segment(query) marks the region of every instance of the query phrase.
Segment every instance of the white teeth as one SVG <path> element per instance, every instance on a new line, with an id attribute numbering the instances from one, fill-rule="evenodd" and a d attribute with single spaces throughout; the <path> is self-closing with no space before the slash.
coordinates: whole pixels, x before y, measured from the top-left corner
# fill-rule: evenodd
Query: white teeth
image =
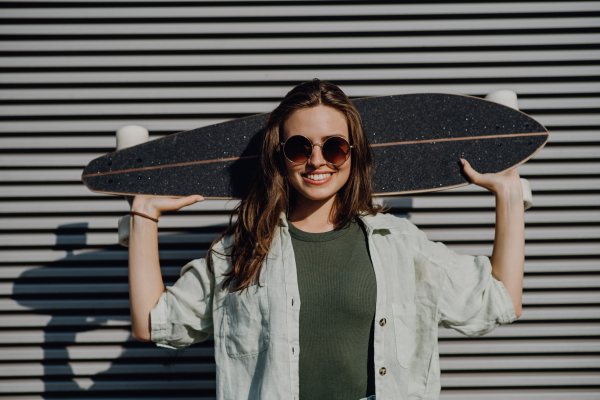
<path id="1" fill-rule="evenodd" d="M 331 177 L 331 173 L 327 174 L 308 174 L 307 176 L 309 179 L 317 181 L 322 180 L 329 178 L 330 175 Z"/>

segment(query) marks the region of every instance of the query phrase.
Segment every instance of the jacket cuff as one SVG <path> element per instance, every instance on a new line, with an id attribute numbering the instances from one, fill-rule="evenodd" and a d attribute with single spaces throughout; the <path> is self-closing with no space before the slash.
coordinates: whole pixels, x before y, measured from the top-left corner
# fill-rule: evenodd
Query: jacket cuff
<path id="1" fill-rule="evenodd" d="M 505 287 L 503 283 L 494 276 L 492 274 L 492 278 L 498 290 L 495 291 L 496 295 L 496 301 L 501 311 L 500 324 L 508 324 L 514 322 L 517 318 L 512 300 Z"/>
<path id="2" fill-rule="evenodd" d="M 176 348 L 168 344 L 168 333 L 167 310 L 166 291 L 161 294 L 161 295 L 155 307 L 150 311 L 150 327 L 151 341 L 156 343 L 157 346 L 172 349 L 176 349 Z"/>

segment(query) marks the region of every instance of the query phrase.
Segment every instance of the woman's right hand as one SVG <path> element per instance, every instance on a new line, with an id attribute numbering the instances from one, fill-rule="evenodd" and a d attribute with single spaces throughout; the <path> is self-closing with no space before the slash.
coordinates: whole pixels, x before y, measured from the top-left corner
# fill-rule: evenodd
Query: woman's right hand
<path id="1" fill-rule="evenodd" d="M 146 214 L 154 218 L 157 218 L 165 212 L 170 211 L 175 211 L 205 199 L 201 196 L 193 195 L 181 198 L 174 198 L 162 196 L 140 195 L 136 195 L 134 199 L 131 210 Z"/>

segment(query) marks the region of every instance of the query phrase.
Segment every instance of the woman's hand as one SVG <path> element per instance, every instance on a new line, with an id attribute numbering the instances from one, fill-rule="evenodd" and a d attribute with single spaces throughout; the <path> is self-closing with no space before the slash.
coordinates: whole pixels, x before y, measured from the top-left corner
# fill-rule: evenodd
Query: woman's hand
<path id="1" fill-rule="evenodd" d="M 491 173 L 481 174 L 475 171 L 471 166 L 469 162 L 464 159 L 460 159 L 463 165 L 463 170 L 472 183 L 487 189 L 496 194 L 508 190 L 512 189 L 517 191 L 522 190 L 519 173 L 516 168 L 514 168 L 504 173 Z"/>
<path id="2" fill-rule="evenodd" d="M 132 205 L 132 210 L 146 214 L 154 218 L 157 218 L 165 212 L 178 210 L 183 207 L 193 204 L 196 202 L 205 200 L 202 196 L 196 195 L 180 198 L 174 198 L 157 196 L 143 195 L 136 195 Z"/>

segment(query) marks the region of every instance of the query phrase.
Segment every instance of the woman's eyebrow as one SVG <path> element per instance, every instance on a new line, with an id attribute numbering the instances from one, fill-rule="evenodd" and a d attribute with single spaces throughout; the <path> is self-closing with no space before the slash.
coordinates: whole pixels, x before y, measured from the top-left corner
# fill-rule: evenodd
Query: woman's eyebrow
<path id="1" fill-rule="evenodd" d="M 332 137 L 341 137 L 347 139 L 346 137 L 341 134 L 334 134 L 330 135 L 327 135 L 322 137 L 323 142 L 324 141 Z"/>

